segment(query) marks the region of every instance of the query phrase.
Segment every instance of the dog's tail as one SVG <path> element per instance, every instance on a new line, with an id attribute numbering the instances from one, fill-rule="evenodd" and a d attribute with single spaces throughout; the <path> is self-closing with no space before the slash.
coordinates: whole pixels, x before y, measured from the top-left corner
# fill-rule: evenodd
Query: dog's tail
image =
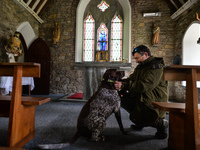
<path id="1" fill-rule="evenodd" d="M 59 149 L 68 147 L 74 143 L 74 141 L 75 143 L 77 139 L 81 136 L 78 131 L 77 131 L 75 135 L 69 140 L 67 142 L 56 144 L 41 144 L 37 145 L 40 147 L 38 148 L 45 149 Z"/>

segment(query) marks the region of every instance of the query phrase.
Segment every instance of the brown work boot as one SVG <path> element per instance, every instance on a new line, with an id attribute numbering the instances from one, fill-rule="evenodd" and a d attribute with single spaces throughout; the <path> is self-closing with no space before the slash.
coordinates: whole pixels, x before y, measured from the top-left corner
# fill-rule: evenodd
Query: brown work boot
<path id="1" fill-rule="evenodd" d="M 157 139 L 163 139 L 167 138 L 167 129 L 169 125 L 168 120 L 164 119 L 160 119 L 160 117 L 156 123 L 156 126 L 155 126 L 157 129 L 157 131 L 155 135 Z"/>

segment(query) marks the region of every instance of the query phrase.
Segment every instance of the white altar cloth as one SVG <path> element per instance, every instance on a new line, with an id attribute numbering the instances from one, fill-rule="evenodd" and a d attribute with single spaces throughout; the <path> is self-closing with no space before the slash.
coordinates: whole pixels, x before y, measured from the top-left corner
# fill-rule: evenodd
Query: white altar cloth
<path id="1" fill-rule="evenodd" d="M 1 76 L 0 79 L 0 88 L 5 88 L 5 94 L 9 94 L 9 91 L 12 92 L 13 81 L 13 77 L 9 77 Z M 33 77 L 22 77 L 22 85 L 31 85 L 31 90 L 35 89 L 34 88 L 34 81 Z"/>

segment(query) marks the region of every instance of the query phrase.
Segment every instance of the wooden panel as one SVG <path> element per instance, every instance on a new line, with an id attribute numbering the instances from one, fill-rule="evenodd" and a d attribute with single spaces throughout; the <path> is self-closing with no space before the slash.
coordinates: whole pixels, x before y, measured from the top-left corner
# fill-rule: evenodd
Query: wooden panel
<path id="1" fill-rule="evenodd" d="M 185 123 L 185 113 L 176 113 L 170 112 L 169 115 L 169 133 L 168 146 L 170 150 L 184 150 L 184 139 Z"/>
<path id="2" fill-rule="evenodd" d="M 185 113 L 185 103 L 175 103 L 161 102 L 153 102 L 153 105 L 158 108 L 164 111 L 177 112 L 181 113 Z M 200 104 L 198 104 L 198 113 L 200 113 Z"/>
<path id="3" fill-rule="evenodd" d="M 182 65 L 171 65 L 170 67 L 166 67 L 164 68 L 164 72 L 163 79 L 169 81 L 186 81 L 187 79 L 187 75 L 190 74 L 190 69 L 194 69 L 197 70 L 197 81 L 200 81 L 200 66 L 196 66 Z"/>
<path id="4" fill-rule="evenodd" d="M 13 84 L 12 93 L 11 97 L 1 96 L 2 100 L 0 100 L 0 116 L 4 116 L 9 117 L 8 133 L 7 140 L 7 146 L 11 147 L 15 147 L 19 148 L 23 146 L 35 136 L 35 105 L 40 105 L 50 100 L 49 98 L 41 98 L 21 97 L 22 89 L 22 76 L 30 76 L 39 77 L 40 75 L 40 64 L 34 63 L 0 63 L 0 75 L 4 76 L 6 75 L 13 76 Z M 24 102 L 20 100 L 24 98 Z"/>
<path id="5" fill-rule="evenodd" d="M 40 77 L 40 64 L 38 63 L 34 63 L 28 62 L 30 63 L 0 63 L 0 76 L 13 76 L 14 72 L 14 69 L 13 68 L 18 65 L 22 65 L 23 66 L 23 70 L 22 75 L 24 77 Z"/>
<path id="6" fill-rule="evenodd" d="M 197 69 L 199 68 L 191 68 L 190 71 L 187 76 L 186 87 L 186 108 L 185 129 L 185 139 L 184 146 L 185 144 L 185 149 L 192 149 L 197 150 L 197 148 L 199 144 L 199 127 L 198 122 L 199 124 L 198 118 L 199 120 L 198 113 L 198 100 L 197 91 L 197 87 L 196 83 L 198 74 L 197 73 Z"/>
<path id="7" fill-rule="evenodd" d="M 15 126 L 13 126 L 13 129 L 11 134 L 10 132 L 11 130 L 11 128 L 8 129 L 8 135 L 10 134 L 10 135 L 12 136 L 8 136 L 8 141 L 8 146 L 13 147 L 18 147 L 18 148 L 22 147 L 29 141 L 34 138 L 35 134 L 35 106 L 26 106 L 22 105 L 20 111 L 18 111 L 18 114 L 14 120 L 15 122 L 16 120 Z"/>
<path id="8" fill-rule="evenodd" d="M 27 61 L 30 62 L 35 62 L 41 64 L 41 74 L 40 78 L 34 78 L 34 81 L 35 87 L 31 92 L 32 94 L 39 95 L 48 95 L 50 90 L 50 63 L 51 55 L 50 50 L 46 42 L 41 38 L 37 38 L 34 42 L 33 41 L 30 47 L 29 48 L 28 53 L 27 57 L 28 55 Z"/>

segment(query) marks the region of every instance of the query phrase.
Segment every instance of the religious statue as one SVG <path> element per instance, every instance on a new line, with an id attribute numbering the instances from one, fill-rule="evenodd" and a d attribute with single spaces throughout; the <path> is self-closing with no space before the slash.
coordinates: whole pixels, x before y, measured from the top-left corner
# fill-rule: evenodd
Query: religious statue
<path id="1" fill-rule="evenodd" d="M 159 42 L 159 34 L 160 30 L 159 26 L 156 25 L 158 24 L 154 24 L 153 33 L 152 45 L 155 46 L 157 46 Z"/>
<path id="2" fill-rule="evenodd" d="M 19 40 L 20 33 L 16 31 L 12 37 L 7 41 L 7 45 L 5 46 L 6 52 L 7 56 L 8 54 L 9 62 L 11 59 L 12 63 L 14 61 L 13 59 L 15 55 L 15 59 L 18 60 L 18 57 L 23 55 L 23 48 L 20 38 Z"/>
<path id="3" fill-rule="evenodd" d="M 99 50 L 102 51 L 102 50 L 105 51 L 106 49 L 106 34 L 103 29 L 102 29 L 100 33 L 99 34 Z"/>
<path id="4" fill-rule="evenodd" d="M 60 37 L 60 24 L 56 22 L 55 23 L 55 24 L 53 32 L 53 46 L 55 47 L 59 46 L 56 44 L 58 44 Z"/>
<path id="5" fill-rule="evenodd" d="M 200 22 L 200 19 L 198 15 L 198 13 L 196 13 L 196 17 L 198 21 L 199 20 Z"/>

